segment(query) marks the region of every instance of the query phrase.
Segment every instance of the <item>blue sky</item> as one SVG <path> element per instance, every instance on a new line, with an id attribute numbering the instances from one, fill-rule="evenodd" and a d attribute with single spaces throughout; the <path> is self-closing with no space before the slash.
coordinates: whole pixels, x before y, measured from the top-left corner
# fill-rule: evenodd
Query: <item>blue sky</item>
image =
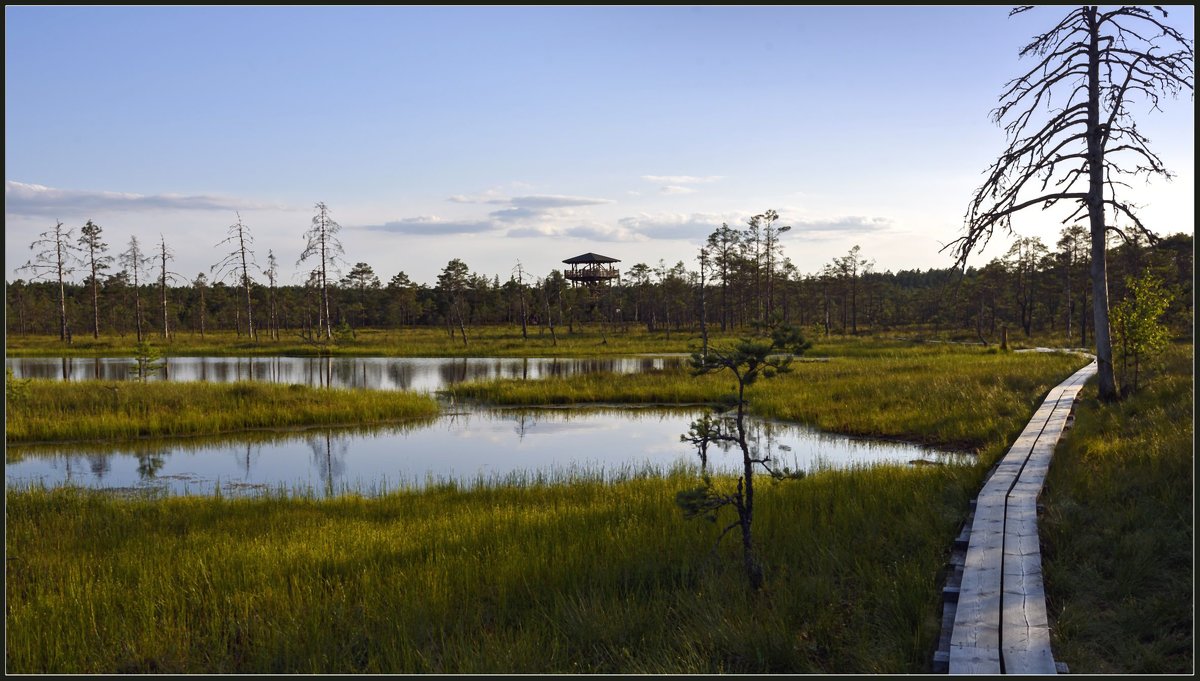
<path id="1" fill-rule="evenodd" d="M 970 196 L 1007 141 L 990 116 L 1005 83 L 1031 66 L 1018 50 L 1062 17 L 1064 8 L 1044 7 L 1010 19 L 1002 6 L 729 7 L 58 7 L 5 7 L 5 280 L 31 257 L 30 243 L 59 220 L 76 229 L 90 218 L 102 226 L 112 254 L 125 250 L 131 235 L 150 248 L 163 239 L 175 257 L 168 268 L 190 279 L 222 260 L 230 248 L 219 245 L 239 215 L 251 231 L 259 264 L 273 251 L 285 282 L 301 282 L 311 263 L 297 264 L 317 201 L 324 202 L 340 225 L 346 263 L 368 262 L 384 282 L 399 271 L 430 285 L 451 258 L 460 258 L 475 272 L 508 278 L 519 260 L 526 272 L 542 277 L 570 256 L 592 251 L 619 258 L 623 265 L 685 262 L 691 270 L 703 239 L 723 222 L 740 227 L 752 215 L 773 208 L 786 226 L 785 254 L 807 275 L 857 245 L 879 271 L 950 266 L 953 258 L 938 249 L 959 235 Z M 1137 120 L 1176 180 L 1136 183 L 1129 197 L 1158 233 L 1194 232 L 1194 100 L 1187 93 Z M 1013 222 L 1018 233 L 1054 243 L 1063 217 L 1026 211 Z M 1170 7 L 1169 24 L 1194 37 L 1193 7 Z M 1003 254 L 1010 238 L 1000 234 L 975 264 Z"/>

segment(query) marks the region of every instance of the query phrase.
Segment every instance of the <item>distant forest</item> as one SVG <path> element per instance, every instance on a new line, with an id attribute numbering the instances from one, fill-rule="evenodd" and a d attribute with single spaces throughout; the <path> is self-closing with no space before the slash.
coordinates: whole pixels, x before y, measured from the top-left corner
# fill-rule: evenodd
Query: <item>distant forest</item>
<path id="1" fill-rule="evenodd" d="M 801 274 L 782 253 L 778 229 L 768 221 L 737 229 L 723 224 L 688 261 L 631 264 L 621 269 L 619 280 L 593 289 L 572 285 L 561 270 L 531 274 L 516 264 L 506 275 L 475 273 L 460 259 L 451 260 L 434 283 L 416 283 L 402 271 L 383 283 L 368 262 L 359 262 L 328 281 L 326 308 L 316 272 L 307 285 L 278 285 L 275 272 L 223 283 L 201 274 L 190 281 L 147 260 L 136 280 L 126 268 L 108 274 L 113 259 L 98 255 L 99 267 L 80 257 L 73 267 L 65 267 L 61 291 L 57 276 L 6 282 L 6 333 L 59 335 L 65 299 L 66 339 L 100 336 L 199 334 L 220 330 L 253 335 L 255 339 L 318 335 L 324 326 L 322 309 L 328 309 L 329 326 L 344 331 L 422 326 L 443 327 L 452 335 L 463 325 L 551 325 L 572 332 L 577 325 L 605 322 L 613 332 L 641 327 L 650 332 L 686 333 L 747 330 L 755 323 L 777 317 L 803 328 L 811 338 L 921 328 L 995 344 L 1005 329 L 1010 339 L 1050 333 L 1083 347 L 1093 342 L 1087 232 L 1081 225 L 1065 228 L 1054 245 L 1035 238 L 1017 238 L 1007 254 L 978 267 L 876 272 L 870 252 L 857 246 L 813 273 Z M 1109 296 L 1114 306 L 1127 295 L 1127 278 L 1153 274 L 1173 299 L 1163 320 L 1176 334 L 1191 335 L 1194 236 L 1180 232 L 1151 243 L 1132 239 L 1109 248 Z"/>

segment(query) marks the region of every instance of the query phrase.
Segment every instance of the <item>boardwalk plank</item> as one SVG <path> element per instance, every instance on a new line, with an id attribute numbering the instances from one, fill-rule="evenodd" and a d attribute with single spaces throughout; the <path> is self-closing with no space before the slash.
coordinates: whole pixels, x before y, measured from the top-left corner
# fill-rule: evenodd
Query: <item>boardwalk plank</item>
<path id="1" fill-rule="evenodd" d="M 1000 674 L 1001 670 L 999 650 L 991 648 L 977 648 L 951 644 L 949 667 L 951 674 Z"/>
<path id="2" fill-rule="evenodd" d="M 1037 502 L 1058 441 L 1070 420 L 1075 399 L 1084 383 L 1096 372 L 1094 361 L 1051 390 L 1020 435 L 999 462 L 978 497 L 967 548 L 949 650 L 949 673 L 956 674 L 1057 674 L 1052 654 L 1041 567 L 1040 544 L 1037 529 Z"/>
<path id="3" fill-rule="evenodd" d="M 1050 651 L 1048 647 L 1035 650 L 1016 650 L 1007 648 L 1003 651 L 1004 673 L 1009 674 L 1023 674 L 1028 675 L 1043 674 L 1048 675 L 1057 673 L 1057 668 Z"/>

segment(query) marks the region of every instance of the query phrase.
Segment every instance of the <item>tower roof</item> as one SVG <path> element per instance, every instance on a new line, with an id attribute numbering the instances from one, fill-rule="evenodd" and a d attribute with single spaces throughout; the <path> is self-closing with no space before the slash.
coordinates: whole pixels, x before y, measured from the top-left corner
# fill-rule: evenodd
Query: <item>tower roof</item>
<path id="1" fill-rule="evenodd" d="M 610 263 L 620 262 L 620 260 L 590 252 L 561 261 L 566 264 Z"/>

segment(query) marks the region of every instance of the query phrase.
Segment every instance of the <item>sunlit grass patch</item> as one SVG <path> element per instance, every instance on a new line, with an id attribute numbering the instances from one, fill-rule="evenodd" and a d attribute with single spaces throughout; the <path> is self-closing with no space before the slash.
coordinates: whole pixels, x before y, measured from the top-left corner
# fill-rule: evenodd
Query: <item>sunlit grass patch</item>
<path id="1" fill-rule="evenodd" d="M 71 382 L 33 379 L 28 381 L 28 394 L 6 406 L 6 443 L 204 435 L 258 428 L 279 428 L 293 426 L 381 423 L 395 420 L 434 416 L 440 411 L 435 398 L 405 391 L 377 391 L 323 388 L 250 382 L 221 384 L 199 383 L 87 381 Z"/>
<path id="2" fill-rule="evenodd" d="M 981 348 L 943 345 L 902 348 L 887 343 L 871 354 L 861 347 L 854 354 L 829 357 L 826 361 L 794 361 L 791 372 L 751 387 L 747 397 L 752 412 L 760 416 L 805 423 L 826 431 L 866 436 L 900 438 L 926 444 L 973 449 L 1001 447 L 1018 433 L 1048 391 L 1090 360 L 1081 355 L 1061 353 L 993 353 Z M 521 405 L 601 403 L 719 404 L 735 389 L 734 380 L 718 375 L 692 376 L 687 369 L 666 369 L 631 375 L 596 375 L 532 380 L 503 379 L 456 384 L 446 392 L 459 400 L 475 400 L 488 404 Z M 819 354 L 824 346 L 816 345 L 812 354 Z"/>
<path id="3" fill-rule="evenodd" d="M 1098 401 L 1093 386 L 1084 388 L 1074 429 L 1068 431 L 1056 452 L 1041 500 L 1047 509 L 1039 524 L 1043 547 L 1043 565 L 1056 654 L 1074 673 L 1189 673 L 1194 671 L 1193 644 L 1194 554 L 1194 345 L 1178 345 L 1169 349 L 1166 371 L 1130 398 L 1109 405 Z"/>
<path id="4" fill-rule="evenodd" d="M 937 634 L 935 579 L 972 484 L 967 468 L 887 466 L 817 473 L 802 481 L 762 486 L 757 530 L 768 575 L 763 595 L 750 595 L 738 568 L 737 547 L 729 542 L 711 552 L 721 527 L 683 519 L 672 501 L 675 492 L 693 481 L 694 470 L 635 472 L 615 483 L 580 474 L 572 478 L 530 478 L 470 485 L 451 484 L 375 497 L 351 494 L 324 500 L 287 495 L 242 499 L 212 497 L 124 498 L 76 489 L 8 491 L 7 574 L 7 668 L 14 672 L 369 673 L 752 673 L 922 670 Z"/>

